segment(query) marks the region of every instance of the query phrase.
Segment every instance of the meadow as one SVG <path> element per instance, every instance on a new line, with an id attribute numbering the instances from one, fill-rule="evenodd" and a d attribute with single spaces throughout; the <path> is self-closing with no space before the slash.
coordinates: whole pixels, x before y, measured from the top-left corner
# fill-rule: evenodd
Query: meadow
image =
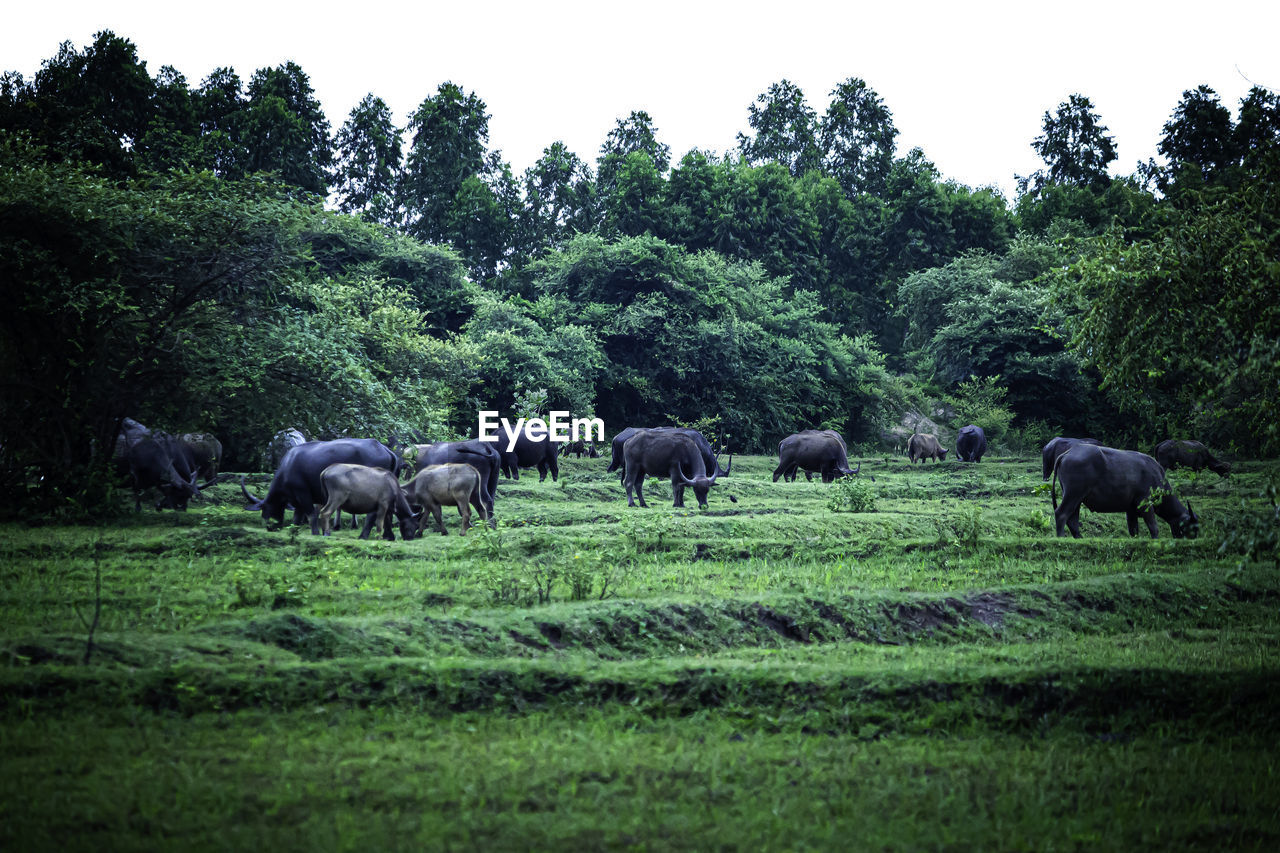
<path id="1" fill-rule="evenodd" d="M 498 487 L 497 526 L 460 536 L 457 512 L 444 516 L 449 533 L 408 542 L 360 541 L 350 528 L 323 539 L 296 527 L 270 533 L 227 483 L 186 513 L 125 513 L 98 526 L 7 523 L 0 527 L 0 848 L 15 850 L 250 849 L 1038 849 L 1278 849 L 1280 840 L 1280 580 L 1273 558 L 1252 563 L 1225 540 L 1263 502 L 1257 495 L 1280 475 L 1280 463 L 1240 461 L 1229 479 L 1177 471 L 1172 478 L 1204 522 L 1197 540 L 1129 538 L 1123 516 L 1082 513 L 1083 540 L 1057 539 L 1038 455 L 912 466 L 900 456 L 862 456 L 861 476 L 839 484 L 770 482 L 774 457 L 737 457 L 705 509 L 672 509 L 668 483 L 646 485 L 649 509 L 631 508 L 605 459 L 564 460 L 559 483 L 529 472 Z"/>

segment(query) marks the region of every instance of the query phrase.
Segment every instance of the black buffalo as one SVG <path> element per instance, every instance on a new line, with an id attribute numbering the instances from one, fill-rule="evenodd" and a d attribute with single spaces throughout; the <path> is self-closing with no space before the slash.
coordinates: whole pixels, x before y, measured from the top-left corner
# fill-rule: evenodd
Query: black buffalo
<path id="1" fill-rule="evenodd" d="M 1187 468 L 1197 471 L 1207 468 L 1223 477 L 1228 477 L 1231 470 L 1231 464 L 1216 459 L 1202 443 L 1192 440 L 1170 440 L 1162 441 L 1155 449 L 1153 455 L 1165 470 L 1173 470 L 1179 468 Z"/>
<path id="2" fill-rule="evenodd" d="M 1071 448 L 1080 444 L 1096 446 L 1100 446 L 1101 442 L 1091 438 L 1076 438 L 1056 437 L 1048 442 L 1042 449 L 1042 479 L 1046 481 L 1050 479 L 1057 458 Z"/>
<path id="3" fill-rule="evenodd" d="M 162 497 L 156 504 L 156 510 L 168 508 L 185 511 L 191 498 L 200 494 L 200 488 L 197 484 L 198 472 L 184 453 L 180 440 L 166 434 L 140 438 L 127 445 L 122 456 L 117 457 L 117 469 L 127 477 L 134 491 L 136 510 L 141 510 L 141 493 L 153 487 L 160 491 Z"/>
<path id="4" fill-rule="evenodd" d="M 700 507 L 707 507 L 706 495 L 719 476 L 717 461 L 713 456 L 712 474 L 707 476 L 701 452 L 693 438 L 685 434 L 669 430 L 640 430 L 627 440 L 623 448 L 628 505 L 634 507 L 637 502 L 631 498 L 633 490 L 641 507 L 647 507 L 641 491 L 645 474 L 668 475 L 672 483 L 675 507 L 683 507 L 684 487 L 692 487 Z M 729 469 L 733 463 L 730 457 Z"/>
<path id="5" fill-rule="evenodd" d="M 221 443 L 214 435 L 207 433 L 190 433 L 181 435 L 180 439 L 185 448 L 184 453 L 191 461 L 195 467 L 200 477 L 206 480 L 213 480 L 217 477 L 219 465 L 223 455 L 223 448 Z"/>
<path id="6" fill-rule="evenodd" d="M 847 447 L 842 437 L 834 430 L 807 430 L 787 436 L 779 444 L 779 465 L 772 475 L 775 483 L 781 475 L 788 482 L 796 480 L 797 470 L 804 470 L 807 479 L 812 479 L 811 472 L 820 473 L 823 483 L 831 483 L 835 478 L 856 475 L 860 470 L 861 462 L 856 469 L 849 469 L 847 462 Z"/>
<path id="7" fill-rule="evenodd" d="M 1094 445 L 1078 444 L 1059 456 L 1055 464 L 1051 490 L 1058 536 L 1064 536 L 1064 528 L 1069 529 L 1073 538 L 1080 538 L 1079 513 L 1081 504 L 1097 513 L 1126 512 L 1130 536 L 1137 536 L 1139 515 L 1144 519 L 1153 539 L 1158 536 L 1157 515 L 1169 524 L 1174 538 L 1194 538 L 1198 533 L 1198 517 L 1171 492 L 1164 470 L 1156 460 L 1146 454 Z M 1063 486 L 1062 504 L 1058 503 L 1056 488 L 1059 480 Z"/>
<path id="8" fill-rule="evenodd" d="M 495 443 L 472 439 L 467 441 L 437 443 L 426 445 L 416 445 L 417 451 L 414 475 L 429 465 L 457 463 L 472 465 L 480 475 L 480 498 L 485 508 L 491 527 L 494 523 L 494 505 L 501 464 L 500 454 Z"/>
<path id="9" fill-rule="evenodd" d="M 579 439 L 572 441 L 564 442 L 560 452 L 566 458 L 572 454 L 580 459 L 584 454 L 590 458 L 598 458 L 599 454 L 594 441 Z"/>
<path id="10" fill-rule="evenodd" d="M 907 445 L 910 462 L 914 463 L 918 461 L 922 463 L 924 459 L 931 458 L 937 461 L 943 461 L 948 451 L 943 447 L 935 436 L 927 434 L 913 434 L 909 439 Z"/>
<path id="11" fill-rule="evenodd" d="M 970 424 L 961 428 L 958 433 L 956 443 L 956 454 L 960 461 L 978 463 L 987 450 L 987 441 L 984 430 L 978 426 Z"/>
<path id="12" fill-rule="evenodd" d="M 537 467 L 540 476 L 539 481 L 544 481 L 549 471 L 554 481 L 558 480 L 558 446 L 547 433 L 542 439 L 532 439 L 523 428 L 517 433 L 514 449 L 508 450 L 511 440 L 511 435 L 504 424 L 498 429 L 496 446 L 501 456 L 502 475 L 514 480 L 519 481 L 519 469 Z"/>
<path id="13" fill-rule="evenodd" d="M 338 439 L 330 441 L 310 442 L 295 446 L 286 452 L 274 475 L 265 498 L 258 498 L 248 493 L 241 477 L 241 488 L 248 502 L 244 509 L 259 510 L 271 529 L 282 526 L 285 509 L 291 505 L 295 510 L 295 522 L 310 521 L 312 532 L 319 534 L 318 507 L 326 502 L 320 475 L 330 464 L 349 463 L 384 469 L 395 475 L 402 461 L 391 449 L 374 439 Z"/>
<path id="14" fill-rule="evenodd" d="M 704 470 L 713 471 L 717 477 L 729 475 L 729 470 L 718 467 L 717 454 L 713 451 L 709 441 L 696 429 L 677 427 L 637 428 L 629 427 L 619 432 L 611 441 L 611 462 L 605 472 L 620 471 L 620 481 L 626 482 L 625 458 L 622 450 L 626 442 L 641 430 L 656 432 L 674 432 L 688 436 L 695 442 L 703 459 Z"/>

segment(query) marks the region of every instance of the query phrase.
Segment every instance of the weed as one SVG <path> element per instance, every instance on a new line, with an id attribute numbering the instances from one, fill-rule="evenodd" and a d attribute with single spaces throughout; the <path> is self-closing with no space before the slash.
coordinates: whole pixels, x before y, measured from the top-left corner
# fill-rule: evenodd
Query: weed
<path id="1" fill-rule="evenodd" d="M 832 512 L 842 512 L 863 513 L 876 511 L 876 494 L 874 488 L 868 483 L 858 478 L 844 477 L 832 483 L 827 505 Z"/>

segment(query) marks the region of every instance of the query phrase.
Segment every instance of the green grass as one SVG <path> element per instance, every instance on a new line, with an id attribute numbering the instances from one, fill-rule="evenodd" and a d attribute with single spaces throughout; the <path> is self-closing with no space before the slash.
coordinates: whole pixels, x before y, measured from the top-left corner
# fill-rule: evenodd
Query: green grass
<path id="1" fill-rule="evenodd" d="M 102 526 L 0 525 L 0 847 L 17 850 L 281 847 L 285 849 L 1274 849 L 1280 842 L 1280 578 L 1274 563 L 1244 563 L 1223 538 L 1259 507 L 1256 496 L 1280 465 L 1245 461 L 1229 480 L 1203 475 L 1176 478 L 1205 523 L 1198 541 L 1127 537 L 1123 515 L 1082 515 L 1083 540 L 1057 539 L 1037 457 L 920 465 L 885 456 L 863 458 L 863 495 L 875 511 L 846 513 L 833 485 L 770 482 L 775 459 L 739 456 L 704 510 L 671 508 L 668 484 L 646 485 L 650 509 L 631 509 L 604 460 L 566 460 L 559 484 L 530 477 L 499 485 L 497 530 L 450 531 L 414 542 L 360 542 L 349 529 L 323 540 L 293 528 L 269 534 L 228 485 L 186 514 L 129 514 Z M 101 612 L 88 665 L 83 661 L 101 574 Z"/>

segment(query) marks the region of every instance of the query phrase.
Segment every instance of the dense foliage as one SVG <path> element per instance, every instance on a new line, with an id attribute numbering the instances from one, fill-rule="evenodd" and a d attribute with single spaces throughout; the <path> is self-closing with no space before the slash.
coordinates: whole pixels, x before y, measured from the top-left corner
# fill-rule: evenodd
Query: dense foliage
<path id="1" fill-rule="evenodd" d="M 834 88 L 820 111 L 792 81 L 780 80 L 746 107 L 750 131 L 731 152 L 671 152 L 653 115 L 638 108 L 609 128 L 593 162 L 554 140 L 522 175 L 489 146 L 489 109 L 479 94 L 447 81 L 400 122 L 369 92 L 334 132 L 303 70 L 291 61 L 242 77 L 222 67 L 196 85 L 168 66 L 151 75 L 130 40 L 103 31 L 83 50 L 66 43 L 29 79 L 14 71 L 0 77 L 0 275 L 15 304 L 1 322 L 0 472 L 7 492 L 57 503 L 103 474 L 116 423 L 127 413 L 170 429 L 216 429 L 244 459 L 277 428 L 298 424 L 317 434 L 469 433 L 477 404 L 508 407 L 522 394 L 545 388 L 550 404 L 604 417 L 610 426 L 717 417 L 740 449 L 765 450 L 794 428 L 825 425 L 870 442 L 910 411 L 950 411 L 969 389 L 998 387 L 1011 443 L 1060 429 L 1128 441 L 1197 436 L 1225 450 L 1277 453 L 1276 187 L 1280 99 L 1255 87 L 1234 117 L 1207 86 L 1187 90 L 1163 129 L 1161 156 L 1130 176 L 1112 176 L 1117 146 L 1089 98 L 1076 93 L 1046 115 L 1034 146 L 1046 166 L 1024 180 L 1013 207 L 996 190 L 948 181 L 919 147 L 900 155 L 892 110 L 865 80 L 852 76 Z"/>

